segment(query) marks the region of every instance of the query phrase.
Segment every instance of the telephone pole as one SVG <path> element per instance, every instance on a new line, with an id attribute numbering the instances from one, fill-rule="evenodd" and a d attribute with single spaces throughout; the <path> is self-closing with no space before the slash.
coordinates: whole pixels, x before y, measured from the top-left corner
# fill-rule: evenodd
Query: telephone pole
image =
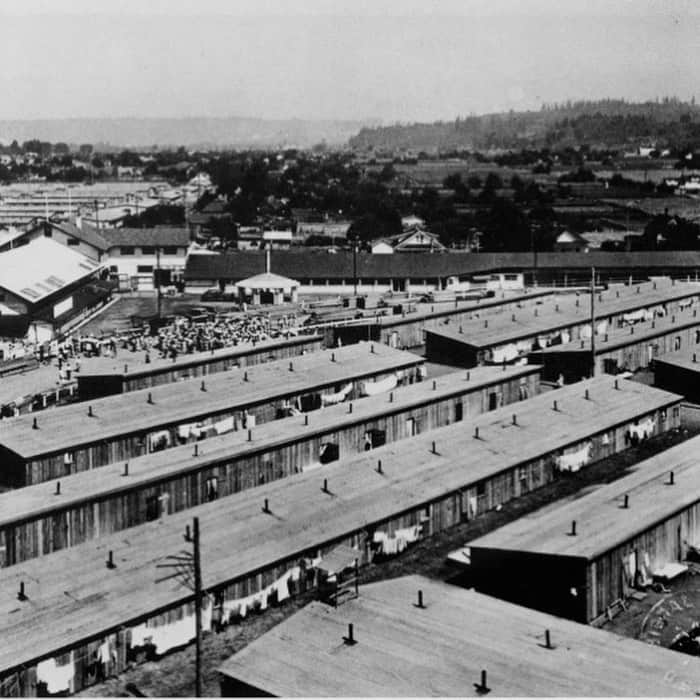
<path id="1" fill-rule="evenodd" d="M 357 269 L 357 263 L 358 243 L 356 238 L 353 244 L 353 269 L 354 291 L 354 295 L 357 299 L 358 288 Z"/>
<path id="2" fill-rule="evenodd" d="M 201 645 L 202 613 L 202 590 L 201 571 L 200 548 L 199 517 L 194 517 L 193 522 L 193 551 L 195 602 L 195 631 L 196 635 L 195 639 L 196 647 L 195 671 L 196 675 L 195 682 L 195 693 L 196 697 L 202 697 L 201 658 L 202 654 Z"/>
<path id="3" fill-rule="evenodd" d="M 180 579 L 180 583 L 194 592 L 195 602 L 195 643 L 196 647 L 195 668 L 195 697 L 202 697 L 202 651 L 201 647 L 202 631 L 202 601 L 203 595 L 201 569 L 200 540 L 199 520 L 197 516 L 193 520 L 193 528 L 187 525 L 184 537 L 186 542 L 192 543 L 193 549 L 191 553 L 183 550 L 178 555 L 171 555 L 167 557 L 167 563 L 156 564 L 157 569 L 174 569 L 174 573 L 156 580 L 157 584 L 174 578 Z"/>
<path id="4" fill-rule="evenodd" d="M 596 372 L 595 338 L 596 333 L 595 318 L 595 272 L 595 268 L 591 267 L 591 298 L 590 302 L 591 316 L 591 377 L 594 377 Z"/>
<path id="5" fill-rule="evenodd" d="M 157 296 L 157 317 L 160 322 L 161 316 L 161 288 L 160 283 L 161 279 L 160 270 L 160 246 L 156 246 L 156 266 L 155 277 Z"/>

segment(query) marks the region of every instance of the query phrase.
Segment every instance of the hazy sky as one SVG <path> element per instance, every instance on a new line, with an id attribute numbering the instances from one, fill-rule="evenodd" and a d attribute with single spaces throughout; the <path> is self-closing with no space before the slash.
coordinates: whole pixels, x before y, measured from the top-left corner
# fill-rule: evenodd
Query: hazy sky
<path id="1" fill-rule="evenodd" d="M 379 118 L 386 121 L 430 120 L 492 110 L 538 108 L 543 101 L 620 96 L 637 100 L 672 94 L 687 99 L 697 90 L 700 60 L 700 0 L 253 0 L 0 0 L 0 119 L 102 116 L 255 116 L 273 118 Z"/>

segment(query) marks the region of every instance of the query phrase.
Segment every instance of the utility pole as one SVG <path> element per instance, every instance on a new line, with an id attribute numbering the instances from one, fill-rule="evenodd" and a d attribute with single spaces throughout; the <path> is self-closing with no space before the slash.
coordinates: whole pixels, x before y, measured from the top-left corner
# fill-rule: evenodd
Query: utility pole
<path id="1" fill-rule="evenodd" d="M 201 569 L 200 548 L 199 517 L 194 517 L 193 522 L 193 551 L 195 602 L 195 631 L 196 635 L 195 639 L 196 647 L 195 671 L 196 675 L 195 682 L 195 693 L 196 697 L 202 697 L 201 658 L 202 654 L 201 645 L 202 611 L 201 612 L 202 598 L 202 590 Z"/>
<path id="2" fill-rule="evenodd" d="M 353 268 L 354 290 L 354 295 L 356 298 L 358 293 L 357 286 L 358 288 L 357 271 L 357 260 L 358 244 L 356 239 L 353 243 Z"/>
<path id="3" fill-rule="evenodd" d="M 596 329 L 595 322 L 595 268 L 591 267 L 591 297 L 590 301 L 591 315 L 591 377 L 595 377 L 596 367 L 595 342 Z"/>
<path id="4" fill-rule="evenodd" d="M 194 516 L 192 532 L 188 524 L 184 537 L 186 542 L 192 543 L 193 547 L 192 553 L 183 550 L 178 555 L 171 555 L 167 557 L 168 562 L 155 565 L 159 569 L 174 569 L 175 572 L 155 581 L 159 583 L 175 578 L 180 579 L 180 583 L 194 592 L 195 600 L 195 643 L 196 647 L 195 670 L 195 697 L 202 697 L 202 655 L 201 650 L 202 628 L 202 615 L 201 611 L 203 594 L 202 586 L 199 519 Z"/>
<path id="5" fill-rule="evenodd" d="M 531 248 L 533 255 L 533 286 L 537 287 L 537 252 L 536 243 L 535 228 L 536 224 L 532 224 L 530 227 L 531 244 Z"/>
<path id="6" fill-rule="evenodd" d="M 160 246 L 156 246 L 156 268 L 155 277 L 157 296 L 157 317 L 159 321 L 161 317 L 161 289 L 160 282 L 161 278 L 160 273 Z"/>

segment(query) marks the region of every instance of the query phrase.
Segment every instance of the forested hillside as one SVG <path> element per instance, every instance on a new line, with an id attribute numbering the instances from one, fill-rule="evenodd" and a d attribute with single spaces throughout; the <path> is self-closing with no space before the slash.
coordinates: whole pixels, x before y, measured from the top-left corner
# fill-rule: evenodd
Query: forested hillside
<path id="1" fill-rule="evenodd" d="M 633 104 L 622 100 L 578 101 L 543 106 L 539 111 L 515 112 L 459 117 L 454 121 L 428 124 L 399 124 L 374 128 L 363 128 L 349 143 L 355 149 L 369 149 L 450 150 L 454 149 L 481 150 L 496 148 L 512 149 L 537 147 L 562 148 L 587 144 L 602 147 L 623 147 L 628 144 L 654 143 L 657 147 L 692 148 L 700 147 L 700 109 L 694 102 L 683 102 L 674 98 L 665 98 L 660 100 Z"/>

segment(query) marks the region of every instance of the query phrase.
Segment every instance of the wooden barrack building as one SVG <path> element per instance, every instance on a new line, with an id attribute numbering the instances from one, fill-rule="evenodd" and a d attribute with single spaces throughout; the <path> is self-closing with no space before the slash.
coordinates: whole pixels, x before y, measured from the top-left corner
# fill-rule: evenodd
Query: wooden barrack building
<path id="1" fill-rule="evenodd" d="M 697 313 L 697 307 L 674 314 L 622 328 L 611 329 L 604 334 L 595 334 L 595 364 L 597 373 L 603 372 L 614 374 L 626 371 L 632 372 L 649 367 L 670 353 L 680 350 L 688 354 L 691 350 L 700 351 L 700 317 Z M 576 381 L 591 374 L 592 360 L 591 339 L 556 345 L 530 353 L 529 360 L 543 365 L 543 378 L 554 381 L 561 375 L 567 381 Z"/>
<path id="2" fill-rule="evenodd" d="M 420 576 L 408 576 L 361 586 L 357 597 L 337 607 L 314 601 L 233 655 L 219 667 L 222 697 L 366 697 L 411 696 L 476 697 L 489 692 L 498 697 L 599 696 L 608 697 L 693 695 L 700 691 L 700 665 L 671 651 L 515 605 Z M 352 642 L 347 638 L 352 624 Z"/>
<path id="3" fill-rule="evenodd" d="M 678 351 L 665 354 L 661 357 L 655 358 L 653 363 L 654 379 L 655 386 L 679 393 L 695 404 L 700 402 L 700 351 L 700 345 L 690 342 Z M 695 335 L 692 340 L 696 339 Z"/>
<path id="4" fill-rule="evenodd" d="M 531 305 L 512 313 L 468 321 L 460 324 L 448 323 L 440 327 L 426 330 L 426 356 L 431 361 L 455 363 L 465 367 L 486 363 L 512 362 L 528 356 L 531 352 L 561 343 L 578 342 L 589 339 L 591 335 L 590 297 L 569 295 L 561 298 L 545 299 L 542 304 Z M 672 283 L 666 279 L 634 286 L 617 285 L 595 295 L 596 332 L 600 335 L 616 328 L 674 314 L 697 304 L 700 297 L 700 285 L 695 283 Z"/>
<path id="5" fill-rule="evenodd" d="M 0 570 L 0 589 L 8 592 L 0 601 L 0 636 L 13 642 L 0 646 L 0 682 L 17 696 L 42 693 L 46 669 L 59 668 L 62 687 L 72 693 L 95 682 L 95 654 L 106 659 L 104 673 L 119 673 L 139 657 L 141 645 L 152 644 L 159 654 L 171 648 L 175 631 L 183 645 L 191 641 L 193 592 L 185 583 L 169 577 L 165 581 L 158 566 L 183 550 L 183 534 L 192 517 L 200 518 L 203 587 L 216 614 L 206 619 L 232 622 L 315 585 L 317 569 L 340 548 L 352 549 L 359 566 L 377 556 L 393 556 L 411 542 L 427 538 L 555 478 L 553 455 L 584 444 L 594 460 L 625 448 L 625 428 L 634 418 L 654 416 L 660 431 L 677 425 L 677 396 L 631 382 L 620 382 L 617 389 L 607 376 L 524 401 L 514 419 L 505 421 L 500 411 L 481 415 L 469 433 L 451 426 L 375 449 L 370 453 L 329 465 L 323 476 L 311 471 L 273 482 L 130 529 L 128 538 L 121 532 Z M 168 627 L 165 642 L 158 629 Z M 559 402 L 556 411 L 551 402 L 554 395 Z"/>
<path id="6" fill-rule="evenodd" d="M 404 312 L 394 315 L 378 316 L 350 322 L 346 325 L 338 325 L 333 330 L 334 344 L 338 344 L 338 339 L 343 345 L 363 340 L 372 340 L 396 347 L 417 347 L 424 343 L 424 331 L 430 328 L 439 327 L 447 322 L 460 324 L 471 319 L 476 315 L 490 315 L 518 309 L 524 305 L 534 303 L 552 295 L 554 291 L 546 289 L 537 289 L 517 294 L 502 292 L 478 301 L 455 301 L 454 303 L 420 304 L 415 311 Z"/>
<path id="7" fill-rule="evenodd" d="M 318 335 L 301 335 L 287 338 L 278 338 L 242 344 L 210 351 L 178 355 L 175 360 L 156 358 L 145 361 L 146 352 L 136 362 L 132 357 L 122 362 L 110 357 L 89 358 L 83 362 L 78 377 L 78 394 L 82 401 L 152 387 L 238 368 L 243 368 L 273 360 L 285 359 L 321 349 L 323 338 Z"/>
<path id="8" fill-rule="evenodd" d="M 147 455 L 97 470 L 90 470 L 0 494 L 0 565 L 6 566 L 146 522 L 283 477 L 322 466 L 392 442 L 450 424 L 470 420 L 485 412 L 538 394 L 539 367 L 527 366 L 503 368 L 485 367 L 448 374 L 387 393 L 330 406 L 309 415 L 290 417 L 263 424 L 250 431 L 232 432 L 197 443 Z"/>
<path id="9" fill-rule="evenodd" d="M 347 399 L 360 395 L 368 382 L 393 378 L 399 383 L 412 383 L 425 361 L 416 355 L 373 343 L 362 344 L 312 353 L 288 360 L 268 362 L 248 369 L 220 372 L 205 379 L 193 379 L 61 407 L 38 415 L 25 415 L 0 422 L 0 485 L 24 486 L 124 460 L 193 440 L 218 431 L 247 427 L 271 420 L 295 405 L 303 412 L 320 407 L 324 392 L 347 391 Z"/>
<path id="10" fill-rule="evenodd" d="M 581 622 L 589 622 L 604 614 L 608 608 L 631 593 L 637 580 L 649 580 L 666 566 L 685 560 L 689 546 L 700 547 L 700 470 L 697 465 L 700 438 L 695 437 L 636 465 L 631 474 L 599 488 L 581 498 L 533 513 L 469 543 L 472 577 L 479 590 Z"/>

